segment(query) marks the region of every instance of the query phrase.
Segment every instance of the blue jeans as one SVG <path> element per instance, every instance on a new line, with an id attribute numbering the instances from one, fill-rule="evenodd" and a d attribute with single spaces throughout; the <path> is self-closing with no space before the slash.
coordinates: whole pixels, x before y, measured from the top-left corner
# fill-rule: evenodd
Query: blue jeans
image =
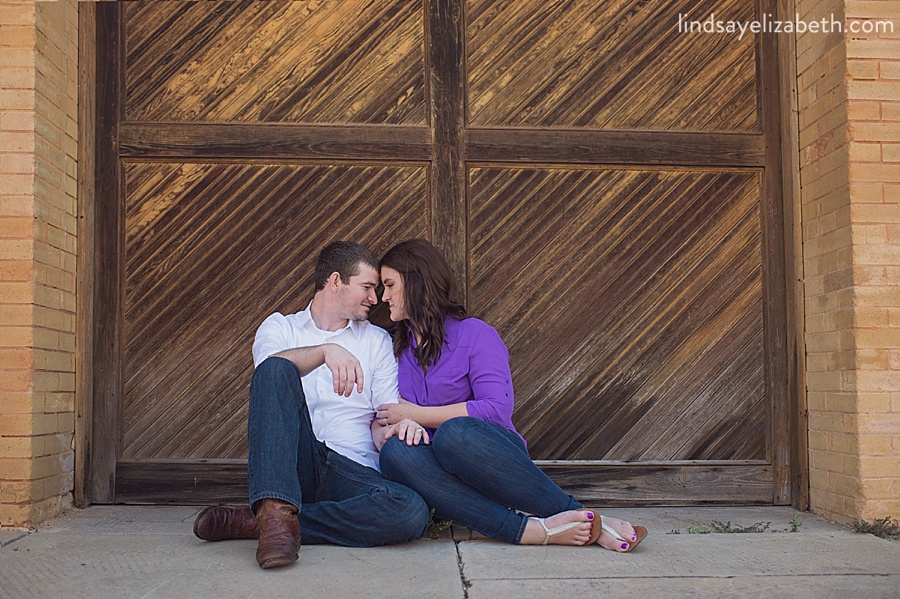
<path id="1" fill-rule="evenodd" d="M 299 374 L 292 362 L 281 358 L 269 358 L 256 368 L 251 385 L 248 429 L 249 441 L 248 482 L 251 507 L 262 498 L 276 498 L 297 506 L 304 544 L 328 543 L 358 547 L 368 547 L 410 541 L 420 537 L 427 526 L 429 511 L 423 499 L 413 490 L 383 477 L 379 472 L 340 455 L 315 438 Z"/>
<path id="2" fill-rule="evenodd" d="M 415 489 L 435 511 L 436 516 L 464 525 L 485 535 L 511 543 L 520 543 L 528 518 L 520 512 L 542 518 L 583 506 L 567 494 L 533 463 L 524 444 L 518 436 L 503 427 L 471 417 L 457 417 L 444 422 L 434 433 L 431 445 L 409 445 L 393 437 L 383 446 L 380 456 L 381 469 L 386 477 Z"/>

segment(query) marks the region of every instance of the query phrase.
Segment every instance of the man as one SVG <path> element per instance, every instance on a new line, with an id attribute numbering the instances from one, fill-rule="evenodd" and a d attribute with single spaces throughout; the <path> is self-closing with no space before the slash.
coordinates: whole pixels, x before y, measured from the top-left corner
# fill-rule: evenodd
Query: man
<path id="1" fill-rule="evenodd" d="M 302 529 L 306 543 L 331 543 L 349 546 L 374 546 L 413 540 L 421 536 L 428 522 L 428 508 L 420 496 L 409 488 L 385 479 L 378 470 L 378 454 L 372 438 L 381 439 L 386 430 L 374 421 L 375 405 L 398 400 L 397 367 L 388 333 L 366 321 L 370 309 L 377 301 L 375 290 L 379 281 L 377 258 L 367 249 L 352 242 L 336 242 L 321 250 L 316 266 L 314 299 L 304 311 L 286 316 L 274 312 L 259 326 L 253 346 L 255 372 L 251 385 L 248 425 L 249 445 L 248 473 L 249 507 L 212 507 L 204 509 L 195 520 L 194 533 L 208 542 L 236 538 L 258 538 L 257 560 L 262 569 L 282 566 L 297 560 Z"/>

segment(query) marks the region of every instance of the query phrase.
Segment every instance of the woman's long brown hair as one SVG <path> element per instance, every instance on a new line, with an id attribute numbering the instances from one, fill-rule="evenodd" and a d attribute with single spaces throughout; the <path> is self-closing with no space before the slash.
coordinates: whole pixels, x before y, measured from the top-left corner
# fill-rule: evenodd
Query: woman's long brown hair
<path id="1" fill-rule="evenodd" d="M 409 332 L 413 333 L 421 341 L 415 349 L 414 354 L 419 365 L 424 369 L 439 360 L 445 336 L 444 320 L 448 316 L 461 320 L 467 317 L 466 308 L 455 300 L 456 292 L 454 278 L 445 258 L 432 244 L 423 239 L 412 239 L 400 243 L 389 249 L 381 259 L 380 264 L 395 270 L 401 275 L 403 284 L 403 297 L 408 319 L 400 322 L 393 333 L 394 354 L 398 356 L 409 344 Z"/>

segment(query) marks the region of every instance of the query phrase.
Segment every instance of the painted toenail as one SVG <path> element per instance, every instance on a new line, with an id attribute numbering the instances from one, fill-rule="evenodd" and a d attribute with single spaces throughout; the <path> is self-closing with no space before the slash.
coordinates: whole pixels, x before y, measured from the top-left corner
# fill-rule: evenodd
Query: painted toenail
<path id="1" fill-rule="evenodd" d="M 623 543 L 621 546 L 621 550 L 622 548 L 623 550 L 628 548 L 628 544 L 627 543 Z"/>
<path id="2" fill-rule="evenodd" d="M 589 520 L 593 520 L 594 519 L 594 515 L 593 512 L 588 511 L 587 513 L 587 517 Z"/>

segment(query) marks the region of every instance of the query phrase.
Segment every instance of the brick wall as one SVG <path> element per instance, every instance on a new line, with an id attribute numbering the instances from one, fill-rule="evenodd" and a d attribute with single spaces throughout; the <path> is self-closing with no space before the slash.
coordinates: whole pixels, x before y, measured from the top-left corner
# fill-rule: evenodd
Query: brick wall
<path id="1" fill-rule="evenodd" d="M 900 3 L 883 1 L 811 0 L 796 3 L 802 21 L 834 18 L 842 22 L 892 21 L 895 33 L 806 33 L 797 37 L 801 201 L 806 298 L 806 323 L 811 509 L 839 520 L 900 515 L 900 318 L 900 238 L 898 234 L 900 191 L 900 48 Z"/>
<path id="2" fill-rule="evenodd" d="M 57 513 L 72 503 L 73 477 L 75 309 L 76 163 L 77 155 L 77 1 L 63 0 L 51 2 L 0 2 L 0 230 L 0 446 L 0 526 L 25 526 Z"/>

